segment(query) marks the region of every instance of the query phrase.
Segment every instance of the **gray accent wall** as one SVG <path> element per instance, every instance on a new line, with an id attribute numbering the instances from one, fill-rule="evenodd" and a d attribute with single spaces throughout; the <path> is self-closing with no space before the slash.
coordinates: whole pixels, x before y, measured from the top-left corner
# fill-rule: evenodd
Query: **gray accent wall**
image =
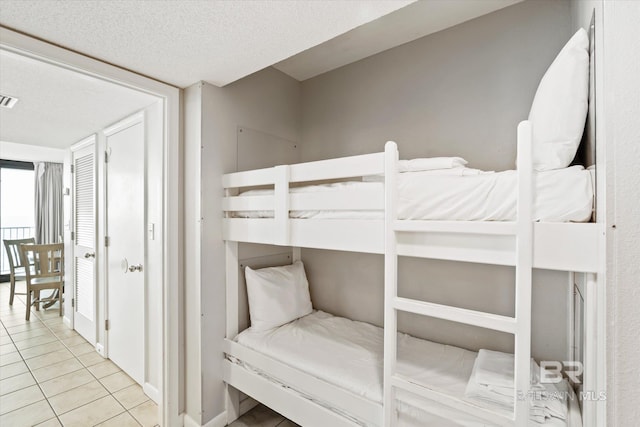
<path id="1" fill-rule="evenodd" d="M 386 140 L 395 140 L 399 146 L 401 158 L 441 156 L 461 156 L 467 159 L 470 167 L 492 170 L 513 169 L 516 155 L 516 125 L 526 118 L 537 86 L 547 68 L 572 34 L 569 1 L 529 0 L 395 48 L 302 82 L 302 156 L 305 161 L 382 151 Z M 400 263 L 400 294 L 431 301 L 502 314 L 513 314 L 514 270 L 510 268 L 403 258 Z M 383 324 L 383 263 L 382 256 L 304 249 L 301 255 L 307 266 L 314 306 L 322 310 L 379 325 Z M 566 360 L 567 348 L 568 273 L 535 271 L 533 357 L 554 360 Z M 472 349 L 486 348 L 512 352 L 513 336 L 438 320 L 409 316 L 400 316 L 400 329 L 413 335 Z"/>
<path id="2" fill-rule="evenodd" d="M 417 40 L 308 80 L 302 82 L 302 131 L 304 160 L 312 160 L 381 151 L 387 139 L 397 141 L 402 158 L 460 155 L 470 162 L 469 166 L 489 170 L 513 169 L 515 163 L 516 127 L 519 121 L 526 119 L 537 85 L 547 68 L 571 35 L 569 3 L 563 0 L 528 0 Z"/>

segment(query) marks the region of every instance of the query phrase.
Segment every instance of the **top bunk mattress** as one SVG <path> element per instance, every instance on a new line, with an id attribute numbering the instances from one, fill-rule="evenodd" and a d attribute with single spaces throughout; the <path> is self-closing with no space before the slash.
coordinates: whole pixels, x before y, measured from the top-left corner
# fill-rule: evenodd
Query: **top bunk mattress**
<path id="1" fill-rule="evenodd" d="M 398 173 L 398 220 L 488 221 L 516 221 L 517 191 L 517 171 L 487 172 L 464 168 Z M 567 168 L 533 173 L 534 188 L 533 220 L 545 222 L 589 222 L 592 216 L 594 189 L 592 172 L 578 165 Z M 362 181 L 352 181 L 290 188 L 290 194 L 303 193 L 372 190 L 384 191 L 383 176 L 364 177 Z M 308 210 L 310 211 L 290 211 L 290 218 L 307 219 L 384 219 L 384 210 Z M 237 218 L 273 218 L 273 211 L 239 211 L 232 214 Z M 273 195 L 273 190 L 248 190 L 240 196 L 260 196 Z"/>
<path id="2" fill-rule="evenodd" d="M 257 332 L 249 328 L 238 335 L 235 340 L 240 344 L 278 360 L 288 365 L 377 403 L 382 403 L 383 361 L 383 329 L 363 322 L 354 321 L 320 311 L 316 311 L 299 319 L 271 330 Z M 418 383 L 427 385 L 453 397 L 463 399 L 473 368 L 477 353 L 460 348 L 415 338 L 405 334 L 398 334 L 398 372 Z M 448 426 L 486 426 L 487 424 L 461 411 L 455 411 L 398 389 L 398 419 L 400 427 L 413 427 L 429 425 Z M 542 424 L 531 421 L 530 426 L 581 426 L 582 422 L 576 399 L 570 402 L 566 421 L 552 417 Z M 259 372 L 263 376 L 269 373 Z M 559 386 L 566 387 L 562 382 Z"/>

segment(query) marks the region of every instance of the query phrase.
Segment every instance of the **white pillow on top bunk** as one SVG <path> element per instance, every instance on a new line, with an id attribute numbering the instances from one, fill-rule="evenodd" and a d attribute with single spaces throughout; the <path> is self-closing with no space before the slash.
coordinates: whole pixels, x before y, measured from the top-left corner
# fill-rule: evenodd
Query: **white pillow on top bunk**
<path id="1" fill-rule="evenodd" d="M 312 305 L 310 297 L 309 288 L 303 264 L 300 260 L 290 265 L 265 268 L 256 270 L 246 267 L 245 271 L 251 326 L 254 331 L 264 331 L 280 326 L 312 312 Z"/>
<path id="2" fill-rule="evenodd" d="M 586 31 L 581 28 L 568 42 L 555 59 L 541 80 L 534 98 L 529 115 L 533 130 L 533 169 L 540 171 L 564 168 L 570 165 L 575 156 L 583 133 L 588 107 L 589 67 L 589 39 Z"/>

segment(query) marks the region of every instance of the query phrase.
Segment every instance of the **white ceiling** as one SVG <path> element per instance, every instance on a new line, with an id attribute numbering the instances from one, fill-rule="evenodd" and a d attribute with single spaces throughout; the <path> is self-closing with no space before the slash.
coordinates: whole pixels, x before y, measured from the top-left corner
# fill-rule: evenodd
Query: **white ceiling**
<path id="1" fill-rule="evenodd" d="M 0 25 L 19 31 L 179 87 L 186 87 L 202 80 L 221 86 L 272 65 L 300 81 L 523 0 L 355 0 L 331 1 L 309 0 L 250 0 L 244 1 L 204 0 L 97 0 L 91 1 L 1 0 Z M 64 147 L 155 101 L 150 96 L 74 72 L 3 51 L 0 57 L 0 93 L 21 99 L 13 110 L 0 109 L 0 140 L 27 144 Z"/>
<path id="2" fill-rule="evenodd" d="M 66 148 L 83 138 L 157 101 L 155 97 L 130 89 L 76 72 L 0 49 L 0 94 L 18 97 L 18 102 L 13 109 L 0 108 L 0 141 L 12 142 L 58 148 Z"/>
<path id="3" fill-rule="evenodd" d="M 0 24 L 108 62 L 180 87 L 186 87 L 202 80 L 222 86 L 283 60 L 411 3 L 416 0 L 376 0 L 320 1 L 312 0 L 194 1 L 144 1 L 134 0 L 118 1 L 106 0 L 84 1 L 2 0 L 0 11 Z"/>

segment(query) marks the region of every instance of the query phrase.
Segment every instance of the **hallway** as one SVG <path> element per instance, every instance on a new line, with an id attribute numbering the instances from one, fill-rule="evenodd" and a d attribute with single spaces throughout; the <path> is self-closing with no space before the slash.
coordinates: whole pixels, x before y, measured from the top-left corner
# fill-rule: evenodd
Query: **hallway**
<path id="1" fill-rule="evenodd" d="M 135 426 L 152 427 L 158 424 L 158 406 L 143 393 L 142 388 L 110 361 L 102 358 L 86 340 L 63 324 L 56 305 L 46 310 L 37 311 L 33 307 L 30 322 L 25 321 L 24 295 L 16 295 L 13 306 L 9 306 L 10 283 L 1 283 L 0 291 L 0 425 L 16 427 L 27 426 Z M 24 292 L 24 283 L 17 283 L 16 292 Z"/>

